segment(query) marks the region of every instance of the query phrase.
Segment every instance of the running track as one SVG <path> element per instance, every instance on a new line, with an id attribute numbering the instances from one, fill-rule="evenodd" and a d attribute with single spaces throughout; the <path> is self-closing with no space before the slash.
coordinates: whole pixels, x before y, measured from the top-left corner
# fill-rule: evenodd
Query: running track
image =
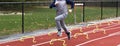
<path id="1" fill-rule="evenodd" d="M 84 27 L 80 27 L 72 29 L 69 30 L 73 33 L 71 35 L 71 40 L 68 40 L 65 33 L 63 31 L 63 33 L 62 37 L 58 37 L 56 36 L 56 32 L 52 33 L 49 33 L 45 35 L 40 36 L 42 35 L 32 36 L 24 36 L 17 40 L 14 40 L 5 42 L 1 42 L 0 45 L 1 46 L 120 46 L 120 20 L 116 20 L 114 21 L 106 22 L 92 25 Z"/>

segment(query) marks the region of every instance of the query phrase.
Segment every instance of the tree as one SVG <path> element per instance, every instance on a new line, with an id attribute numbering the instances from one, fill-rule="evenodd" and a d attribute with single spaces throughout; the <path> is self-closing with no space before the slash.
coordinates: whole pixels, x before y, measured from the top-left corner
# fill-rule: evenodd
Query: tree
<path id="1" fill-rule="evenodd" d="M 26 0 L 0 0 L 0 2 L 19 2 L 24 1 Z"/>

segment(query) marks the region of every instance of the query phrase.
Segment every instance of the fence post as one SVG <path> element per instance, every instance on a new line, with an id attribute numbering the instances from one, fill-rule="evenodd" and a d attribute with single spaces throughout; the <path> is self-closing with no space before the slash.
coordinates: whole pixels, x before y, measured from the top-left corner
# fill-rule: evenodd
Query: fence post
<path id="1" fill-rule="evenodd" d="M 78 23 L 76 21 L 76 5 L 74 4 L 75 5 L 74 12 L 74 24 Z"/>
<path id="2" fill-rule="evenodd" d="M 118 17 L 118 0 L 116 2 L 116 17 Z"/>
<path id="3" fill-rule="evenodd" d="M 83 17 L 83 22 L 85 22 L 85 1 L 83 1 L 83 14 L 82 19 Z"/>
<path id="4" fill-rule="evenodd" d="M 101 0 L 101 21 L 103 18 L 103 2 Z"/>
<path id="5" fill-rule="evenodd" d="M 22 2 L 22 33 L 24 33 L 24 2 Z"/>

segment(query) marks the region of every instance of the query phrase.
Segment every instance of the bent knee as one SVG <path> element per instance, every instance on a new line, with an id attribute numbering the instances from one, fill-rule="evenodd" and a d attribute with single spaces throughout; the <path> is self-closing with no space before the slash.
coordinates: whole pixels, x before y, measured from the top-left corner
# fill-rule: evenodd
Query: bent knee
<path id="1" fill-rule="evenodd" d="M 59 21 L 60 19 L 57 17 L 55 17 L 55 21 Z"/>

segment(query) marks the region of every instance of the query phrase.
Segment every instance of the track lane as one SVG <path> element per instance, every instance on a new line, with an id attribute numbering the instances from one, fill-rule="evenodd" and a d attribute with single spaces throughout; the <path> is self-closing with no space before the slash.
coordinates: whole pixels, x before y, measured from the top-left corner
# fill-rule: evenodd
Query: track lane
<path id="1" fill-rule="evenodd" d="M 65 43 L 70 43 L 68 42 L 73 43 L 77 43 L 70 40 L 67 40 L 67 38 L 64 32 L 62 37 L 57 37 L 55 32 L 54 34 L 53 32 L 52 36 L 45 35 L 39 36 L 34 37 L 37 39 L 34 39 L 38 42 L 37 43 L 33 43 L 31 38 L 27 39 L 26 38 L 24 42 L 18 41 L 11 42 L 9 43 L 10 42 L 6 43 L 0 44 L 0 46 L 2 45 L 3 46 L 7 45 L 16 46 L 30 46 L 36 44 L 42 43 L 48 41 L 49 41 L 54 38 L 56 39 L 65 37 L 66 40 L 64 41 L 68 41 Z M 107 29 L 111 28 L 114 28 L 118 26 L 120 26 L 120 24 L 116 24 L 119 23 L 115 21 L 115 22 L 110 24 L 109 26 L 108 23 L 103 23 L 98 27 L 101 28 L 107 28 L 105 29 L 109 28 Z M 83 29 L 82 28 L 83 32 L 86 32 L 92 30 L 96 28 L 96 26 L 91 26 L 87 27 L 82 27 Z M 73 35 L 78 32 L 81 32 L 79 30 L 81 29 L 77 28 L 75 29 L 73 29 L 72 33 L 73 31 L 72 35 Z M 86 40 L 84 37 L 86 36 L 80 36 L 80 38 L 84 40 L 85 39 Z M 72 40 L 75 40 L 73 37 Z M 57 42 L 55 42 L 59 45 L 59 41 L 58 44 Z M 82 41 L 81 39 L 80 41 Z M 97 34 L 97 33 L 96 32 L 96 34 Z M 78 37 L 79 37 L 79 36 L 78 35 Z M 93 37 L 93 36 L 92 35 L 92 37 Z M 62 42 L 61 41 L 61 43 L 62 43 Z M 72 45 L 72 44 L 71 43 L 71 45 Z M 43 46 L 44 46 L 44 45 L 43 44 Z M 48 44 L 48 46 L 49 46 L 49 45 Z"/>

